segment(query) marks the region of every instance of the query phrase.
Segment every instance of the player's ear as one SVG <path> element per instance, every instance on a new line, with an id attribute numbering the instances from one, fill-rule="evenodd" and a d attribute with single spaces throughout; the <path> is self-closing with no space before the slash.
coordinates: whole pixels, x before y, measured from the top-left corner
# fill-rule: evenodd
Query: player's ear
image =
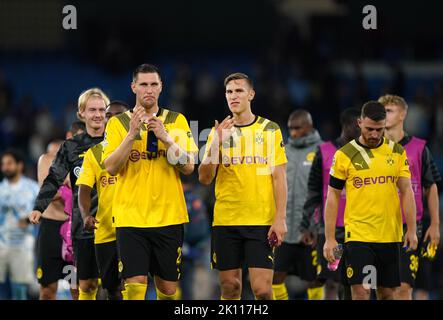
<path id="1" fill-rule="evenodd" d="M 251 101 L 253 100 L 255 96 L 255 92 L 254 89 L 251 89 L 249 92 L 248 100 Z"/>
<path id="2" fill-rule="evenodd" d="M 133 82 L 131 82 L 131 88 L 133 93 L 135 94 L 136 93 L 135 90 L 135 83 Z"/>
<path id="3" fill-rule="evenodd" d="M 402 110 L 402 112 L 400 114 L 400 118 L 403 122 L 404 121 L 407 115 L 407 111 L 406 110 Z"/>

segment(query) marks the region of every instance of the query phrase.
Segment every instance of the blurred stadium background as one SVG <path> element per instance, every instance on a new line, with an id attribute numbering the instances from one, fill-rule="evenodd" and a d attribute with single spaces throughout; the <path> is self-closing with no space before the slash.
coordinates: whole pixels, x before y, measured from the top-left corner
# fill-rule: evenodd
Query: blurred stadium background
<path id="1" fill-rule="evenodd" d="M 132 71 L 139 63 L 148 62 L 160 66 L 164 83 L 160 104 L 184 113 L 189 121 L 198 121 L 198 131 L 210 127 L 216 119 L 223 119 L 229 111 L 224 99 L 223 79 L 229 72 L 240 71 L 248 74 L 255 80 L 257 95 L 253 103 L 254 112 L 278 122 L 286 136 L 286 123 L 289 113 L 299 107 L 311 112 L 316 126 L 325 140 L 333 138 L 339 133 L 339 111 L 348 107 L 360 107 L 366 100 L 378 98 L 383 93 L 393 93 L 405 97 L 409 105 L 407 132 L 427 139 L 441 173 L 443 168 L 443 30 L 440 26 L 442 7 L 441 1 L 280 0 L 170 1 L 126 1 L 0 0 L 0 151 L 10 147 L 20 148 L 26 155 L 28 176 L 36 179 L 36 162 L 50 140 L 63 137 L 75 117 L 77 97 L 85 88 L 99 86 L 113 99 L 123 100 L 132 105 L 134 100 L 130 85 Z M 431 292 L 432 298 L 443 298 L 443 257 L 441 249 L 433 265 Z M 378 15 L 378 30 L 362 29 L 362 8 L 367 4 L 375 5 Z M 64 5 L 73 5 L 77 10 L 77 30 L 65 30 L 62 26 Z M 209 212 L 212 200 L 206 200 Z"/>

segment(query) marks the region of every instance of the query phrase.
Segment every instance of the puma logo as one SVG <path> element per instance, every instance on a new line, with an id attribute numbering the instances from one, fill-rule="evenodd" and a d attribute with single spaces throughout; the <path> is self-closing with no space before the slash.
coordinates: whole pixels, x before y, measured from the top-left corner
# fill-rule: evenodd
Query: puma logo
<path id="1" fill-rule="evenodd" d="M 270 255 L 268 255 L 268 258 L 272 261 L 270 262 L 274 263 L 274 258 Z"/>
<path id="2" fill-rule="evenodd" d="M 361 163 L 359 163 L 355 162 L 354 165 L 359 166 L 361 168 L 363 168 L 363 164 Z"/>

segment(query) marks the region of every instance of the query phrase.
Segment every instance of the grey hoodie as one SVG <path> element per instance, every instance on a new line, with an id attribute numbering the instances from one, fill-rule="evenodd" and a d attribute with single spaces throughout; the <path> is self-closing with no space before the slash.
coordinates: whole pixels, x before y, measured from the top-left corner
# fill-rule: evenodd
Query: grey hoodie
<path id="1" fill-rule="evenodd" d="M 289 138 L 286 147 L 287 165 L 286 170 L 288 190 L 287 208 L 286 213 L 287 233 L 284 242 L 289 243 L 299 243 L 301 235 L 299 230 L 303 215 L 303 208 L 307 195 L 307 186 L 309 174 L 318 145 L 323 142 L 317 130 L 313 130 L 307 135 L 303 137 L 295 139 Z"/>

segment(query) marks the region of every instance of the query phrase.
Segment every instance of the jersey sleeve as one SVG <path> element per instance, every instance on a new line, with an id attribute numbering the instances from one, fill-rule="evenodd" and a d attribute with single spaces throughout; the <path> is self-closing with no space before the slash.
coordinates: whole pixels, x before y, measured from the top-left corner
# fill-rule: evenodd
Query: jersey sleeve
<path id="1" fill-rule="evenodd" d="M 81 185 L 85 185 L 90 187 L 93 188 L 95 184 L 95 176 L 92 151 L 90 148 L 85 155 L 80 174 L 76 182 L 77 186 Z"/>
<path id="2" fill-rule="evenodd" d="M 198 148 L 196 145 L 187 121 L 185 117 L 181 114 L 179 114 L 175 123 L 174 129 L 170 130 L 169 134 L 171 137 L 180 147 L 182 149 L 189 153 L 190 152 L 198 152 Z"/>
<path id="3" fill-rule="evenodd" d="M 422 154 L 422 184 L 424 188 L 428 188 L 432 186 L 434 183 L 441 181 L 441 177 L 438 169 L 431 153 L 428 147 L 425 146 L 425 147 Z"/>
<path id="4" fill-rule="evenodd" d="M 319 148 L 314 158 L 310 171 L 308 181 L 308 190 L 306 199 L 303 208 L 303 216 L 301 224 L 301 229 L 305 230 L 309 229 L 311 220 L 313 216 L 315 211 L 322 202 L 323 185 L 322 164 L 322 155 Z"/>
<path id="5" fill-rule="evenodd" d="M 410 172 L 408 159 L 405 150 L 402 151 L 404 152 L 400 155 L 399 160 L 399 162 L 398 167 L 399 165 L 398 177 L 402 177 L 411 178 L 411 174 Z"/>
<path id="6" fill-rule="evenodd" d="M 349 161 L 342 151 L 339 150 L 335 153 L 330 171 L 330 179 L 329 186 L 330 186 L 336 189 L 342 190 L 345 185 L 348 175 L 348 167 Z"/>
<path id="7" fill-rule="evenodd" d="M 278 128 L 274 130 L 273 129 L 271 137 L 273 141 L 272 140 L 271 147 L 271 152 L 269 153 L 271 166 L 276 166 L 287 163 L 287 160 L 285 150 L 285 146 L 280 128 Z"/>
<path id="8" fill-rule="evenodd" d="M 346 180 L 348 175 L 348 161 L 345 155 L 339 150 L 335 153 L 330 171 L 330 175 L 335 178 L 338 179 L 342 180 Z"/>
<path id="9" fill-rule="evenodd" d="M 108 158 L 118 147 L 121 143 L 123 141 L 124 137 L 121 130 L 119 130 L 119 125 L 120 127 L 119 121 L 116 117 L 112 117 L 109 121 L 106 127 L 104 140 L 103 143 L 103 154 L 102 161 Z"/>

